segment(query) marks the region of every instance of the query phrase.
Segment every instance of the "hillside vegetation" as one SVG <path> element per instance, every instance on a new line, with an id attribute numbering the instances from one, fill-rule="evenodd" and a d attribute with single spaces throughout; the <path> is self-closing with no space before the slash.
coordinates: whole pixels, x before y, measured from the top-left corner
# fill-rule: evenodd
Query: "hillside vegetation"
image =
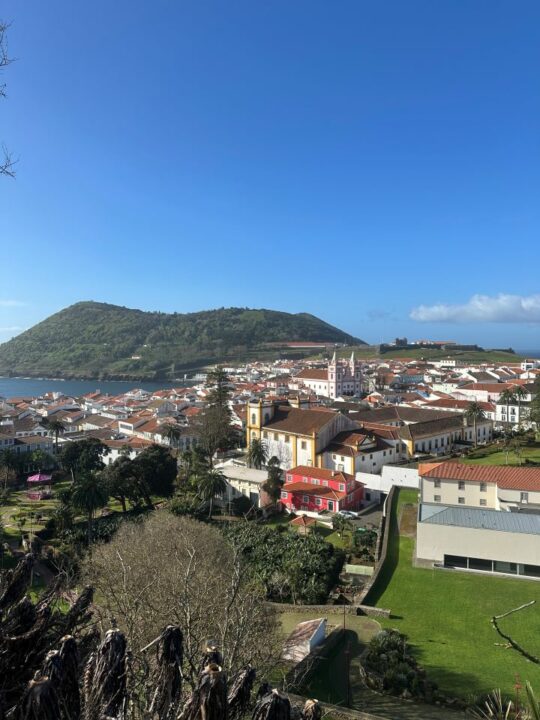
<path id="1" fill-rule="evenodd" d="M 212 363 L 264 357 L 280 357 L 280 347 L 266 348 L 265 343 L 300 341 L 339 343 L 363 343 L 350 335 L 310 314 L 292 314 L 263 309 L 226 308 L 188 314 L 149 312 L 96 302 L 80 302 L 57 313 L 0 346 L 0 375 L 93 378 L 131 378 L 135 379 L 174 378 L 181 371 Z"/>

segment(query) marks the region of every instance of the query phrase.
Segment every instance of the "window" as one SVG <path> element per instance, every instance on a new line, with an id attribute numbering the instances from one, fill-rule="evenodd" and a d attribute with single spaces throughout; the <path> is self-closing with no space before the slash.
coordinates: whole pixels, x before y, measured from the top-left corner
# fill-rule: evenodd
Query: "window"
<path id="1" fill-rule="evenodd" d="M 293 478 L 292 475 L 293 474 L 287 474 L 287 481 L 290 482 L 291 482 Z"/>
<path id="2" fill-rule="evenodd" d="M 328 482 L 327 480 L 323 480 L 323 486 L 328 487 Z"/>
<path id="3" fill-rule="evenodd" d="M 439 495 L 434 495 L 434 502 L 440 502 L 441 500 L 441 496 Z"/>
<path id="4" fill-rule="evenodd" d="M 529 495 L 528 497 L 528 492 L 521 492 L 520 495 L 520 502 L 523 503 L 528 503 Z"/>
<path id="5" fill-rule="evenodd" d="M 251 418 L 251 424 L 254 425 L 256 424 L 256 414 L 254 413 L 252 413 Z"/>
<path id="6" fill-rule="evenodd" d="M 458 484 L 458 489 L 460 490 L 464 490 L 465 488 L 465 482 L 463 481 L 459 481 Z"/>
<path id="7" fill-rule="evenodd" d="M 303 501 L 304 503 L 308 503 L 309 501 L 309 496 L 305 495 L 303 497 Z"/>
<path id="8" fill-rule="evenodd" d="M 364 462 L 366 458 L 365 456 L 362 456 L 362 462 Z"/>
<path id="9" fill-rule="evenodd" d="M 341 484 L 340 482 L 339 487 L 340 492 L 344 492 L 345 490 L 345 486 L 342 482 Z"/>
<path id="10" fill-rule="evenodd" d="M 329 500 L 327 504 L 327 507 L 329 511 L 333 511 L 334 509 L 334 502 L 330 500 Z"/>
<path id="11" fill-rule="evenodd" d="M 480 506 L 487 506 L 487 500 L 485 498 L 481 498 L 479 502 Z"/>
<path id="12" fill-rule="evenodd" d="M 281 493 L 281 499 L 285 499 L 285 501 L 288 497 L 288 493 L 283 491 Z"/>
<path id="13" fill-rule="evenodd" d="M 307 442 L 305 441 L 301 441 L 301 449 L 305 450 L 306 448 L 307 450 Z"/>
<path id="14" fill-rule="evenodd" d="M 267 439 L 268 437 L 268 433 L 267 431 L 263 431 L 263 438 Z"/>
<path id="15" fill-rule="evenodd" d="M 437 479 L 435 480 L 434 481 L 434 488 L 441 488 L 441 481 Z"/>
<path id="16" fill-rule="evenodd" d="M 480 483 L 480 492 L 486 492 L 487 488 L 486 483 Z"/>
<path id="17" fill-rule="evenodd" d="M 316 505 L 320 506 L 321 504 L 322 506 L 322 499 L 318 497 L 316 497 L 315 500 Z"/>
<path id="18" fill-rule="evenodd" d="M 463 497 L 458 497 L 458 504 L 465 504 L 465 498 Z"/>
<path id="19" fill-rule="evenodd" d="M 290 436 L 286 435 L 285 436 L 285 443 L 290 443 Z"/>
<path id="20" fill-rule="evenodd" d="M 273 436 L 274 441 L 278 441 L 279 439 L 279 435 L 276 433 L 274 433 Z"/>

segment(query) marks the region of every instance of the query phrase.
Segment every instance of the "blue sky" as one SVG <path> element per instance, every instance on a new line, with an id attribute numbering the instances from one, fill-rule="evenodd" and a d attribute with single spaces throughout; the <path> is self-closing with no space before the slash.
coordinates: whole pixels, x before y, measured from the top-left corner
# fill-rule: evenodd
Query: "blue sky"
<path id="1" fill-rule="evenodd" d="M 1 240 L 0 341 L 77 300 L 92 299 L 146 309 L 183 312 L 231 305 L 311 312 L 373 343 L 403 335 L 540 350 L 540 3 L 467 0 L 387 2 L 294 0 L 212 2 L 204 0 L 96 0 L 84 3 L 55 0 L 3 0 L 2 19 L 10 21 L 10 53 L 18 59 L 3 74 L 9 97 L 0 103 L 0 141 L 19 157 L 16 180 L 0 179 L 0 236 Z"/>

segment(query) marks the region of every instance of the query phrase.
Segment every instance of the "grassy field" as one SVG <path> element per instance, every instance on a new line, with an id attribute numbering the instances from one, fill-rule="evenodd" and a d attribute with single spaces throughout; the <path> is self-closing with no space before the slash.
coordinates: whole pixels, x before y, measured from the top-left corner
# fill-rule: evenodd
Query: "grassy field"
<path id="1" fill-rule="evenodd" d="M 506 452 L 500 450 L 496 452 L 487 452 L 484 454 L 481 452 L 475 452 L 472 457 L 465 458 L 461 461 L 468 464 L 497 465 L 514 465 L 525 464 L 525 459 L 536 463 L 540 463 L 540 443 L 536 443 L 524 446 L 521 448 L 521 458 L 512 451 L 508 453 L 508 464 Z"/>
<path id="2" fill-rule="evenodd" d="M 478 362 L 514 363 L 519 362 L 523 359 L 520 355 L 498 350 L 474 351 L 453 351 L 428 348 L 393 349 L 381 354 L 379 350 L 379 345 L 357 345 L 337 349 L 337 358 L 349 358 L 353 349 L 357 359 L 365 359 L 394 360 L 398 359 L 407 360 L 425 359 L 430 360 L 438 360 L 449 358 L 470 362 Z M 323 353 L 314 354 L 308 359 L 323 359 Z"/>
<path id="3" fill-rule="evenodd" d="M 524 681 L 529 679 L 535 688 L 540 689 L 540 667 L 527 661 L 513 649 L 508 649 L 490 623 L 490 618 L 535 599 L 537 604 L 502 621 L 501 628 L 509 629 L 530 653 L 540 652 L 540 582 L 413 567 L 414 538 L 412 533 L 400 534 L 398 523 L 403 505 L 417 503 L 417 492 L 413 490 L 400 490 L 390 518 L 390 540 L 387 561 L 367 600 L 368 604 L 392 609 L 392 618 L 380 622 L 385 626 L 394 627 L 407 635 L 421 664 L 444 691 L 467 699 L 500 687 L 505 693 L 512 694 L 516 674 Z"/>

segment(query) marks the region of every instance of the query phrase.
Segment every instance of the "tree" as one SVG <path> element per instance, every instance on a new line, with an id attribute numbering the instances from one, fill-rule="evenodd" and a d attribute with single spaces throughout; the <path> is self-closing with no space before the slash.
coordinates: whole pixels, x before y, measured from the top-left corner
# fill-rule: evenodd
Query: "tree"
<path id="1" fill-rule="evenodd" d="M 468 405 L 465 412 L 465 416 L 467 420 L 473 422 L 474 434 L 474 443 L 476 447 L 478 443 L 477 430 L 477 421 L 485 419 L 485 414 L 482 408 L 479 403 L 475 401 L 471 401 Z"/>
<path id="2" fill-rule="evenodd" d="M 522 421 L 521 410 L 521 404 L 524 399 L 527 395 L 526 390 L 520 385 L 515 386 L 513 393 L 518 405 L 518 427 L 521 428 Z"/>
<path id="3" fill-rule="evenodd" d="M 74 481 L 78 473 L 87 474 L 101 470 L 105 467 L 102 458 L 109 453 L 109 448 L 99 440 L 95 438 L 87 438 L 85 439 L 66 443 L 61 452 L 60 457 L 61 466 L 66 470 L 70 472 Z"/>
<path id="4" fill-rule="evenodd" d="M 178 449 L 178 442 L 182 436 L 182 432 L 181 428 L 178 424 L 174 423 L 168 423 L 163 426 L 164 436 L 169 440 L 169 444 L 171 448 Z"/>
<path id="5" fill-rule="evenodd" d="M 246 560 L 241 552 L 230 544 L 217 529 L 187 517 L 176 517 L 165 511 L 152 514 L 141 523 L 123 523 L 111 541 L 94 547 L 92 557 L 86 560 L 83 576 L 96 587 L 96 602 L 101 616 L 107 624 L 114 618 L 127 637 L 135 655 L 135 664 L 139 664 L 138 652 L 161 633 L 164 627 L 172 623 L 177 624 L 184 634 L 184 676 L 187 683 L 195 683 L 199 675 L 201 651 L 210 637 L 216 642 L 223 657 L 223 667 L 229 673 L 234 673 L 250 663 L 262 673 L 276 660 L 275 617 L 264 605 L 264 591 L 246 570 Z"/>
<path id="6" fill-rule="evenodd" d="M 7 41 L 7 34 L 8 24 L 0 21 L 0 70 L 8 66 L 12 61 L 8 54 Z M 16 176 L 14 168 L 15 162 L 8 150 L 4 146 L 3 151 L 3 159 L 0 160 L 0 175 L 12 177 Z M 5 98 L 6 96 L 5 84 L 0 84 L 0 98 Z"/>
<path id="7" fill-rule="evenodd" d="M 273 456 L 267 463 L 268 474 L 267 479 L 261 486 L 274 504 L 278 501 L 281 495 L 281 490 L 283 486 L 283 481 L 279 458 Z"/>
<path id="8" fill-rule="evenodd" d="M 199 493 L 202 499 L 209 502 L 209 512 L 208 517 L 211 518 L 213 510 L 213 503 L 216 496 L 224 494 L 227 488 L 226 478 L 222 472 L 213 468 L 208 469 L 199 480 Z"/>
<path id="9" fill-rule="evenodd" d="M 520 437 L 514 437 L 511 441 L 511 447 L 515 455 L 519 465 L 521 465 L 522 453 L 522 443 Z"/>
<path id="10" fill-rule="evenodd" d="M 499 402 L 506 404 L 506 422 L 508 423 L 508 427 L 510 427 L 510 415 L 509 408 L 510 404 L 515 401 L 515 395 L 513 389 L 507 388 L 502 391 L 499 397 Z"/>
<path id="11" fill-rule="evenodd" d="M 10 479 L 20 466 L 20 460 L 14 451 L 8 448 L 6 448 L 0 452 L 0 467 L 2 467 L 4 474 L 4 492 L 7 492 L 8 483 Z"/>
<path id="12" fill-rule="evenodd" d="M 232 426 L 232 412 L 230 406 L 231 391 L 228 377 L 222 368 L 218 367 L 208 374 L 206 385 L 209 389 L 204 410 L 199 414 L 197 429 L 200 443 L 211 460 L 218 450 L 226 450 L 233 446 L 236 435 Z"/>
<path id="13" fill-rule="evenodd" d="M 107 489 L 109 495 L 120 502 L 124 513 L 128 510 L 126 503 L 128 499 L 133 502 L 137 500 L 136 480 L 135 471 L 132 460 L 128 457 L 124 455 L 120 455 L 115 461 L 107 466 L 103 472 L 103 476 Z"/>
<path id="14" fill-rule="evenodd" d="M 79 476 L 74 484 L 71 499 L 74 508 L 86 514 L 87 520 L 87 541 L 90 546 L 92 538 L 92 526 L 96 511 L 101 508 L 107 503 L 108 495 L 105 483 L 98 473 L 93 473 L 79 474 Z"/>
<path id="15" fill-rule="evenodd" d="M 537 434 L 540 432 L 540 376 L 537 376 L 533 384 L 532 397 L 529 410 L 529 419 L 536 424 Z"/>
<path id="16" fill-rule="evenodd" d="M 33 468 L 39 472 L 45 470 L 49 470 L 53 468 L 55 464 L 54 458 L 43 450 L 39 448 L 31 452 L 30 457 Z"/>
<path id="17" fill-rule="evenodd" d="M 132 461 L 133 476 L 135 480 L 136 492 L 140 498 L 144 500 L 149 508 L 153 508 L 153 503 L 151 499 L 152 494 L 170 498 L 174 490 L 174 483 L 177 473 L 177 463 L 169 449 L 154 444 L 146 448 Z"/>
<path id="18" fill-rule="evenodd" d="M 354 527 L 350 520 L 343 516 L 337 513 L 332 516 L 332 525 L 333 529 L 337 532 L 339 537 L 343 538 L 346 532 L 352 533 Z"/>
<path id="19" fill-rule="evenodd" d="M 59 435 L 64 433 L 66 428 L 64 423 L 58 418 L 52 417 L 47 423 L 47 427 L 48 431 L 54 435 L 55 439 L 55 454 L 58 455 L 58 441 Z"/>
<path id="20" fill-rule="evenodd" d="M 265 464 L 268 457 L 268 452 L 265 444 L 261 439 L 255 438 L 251 442 L 247 454 L 247 459 L 249 467 L 253 467 L 259 470 Z"/>

